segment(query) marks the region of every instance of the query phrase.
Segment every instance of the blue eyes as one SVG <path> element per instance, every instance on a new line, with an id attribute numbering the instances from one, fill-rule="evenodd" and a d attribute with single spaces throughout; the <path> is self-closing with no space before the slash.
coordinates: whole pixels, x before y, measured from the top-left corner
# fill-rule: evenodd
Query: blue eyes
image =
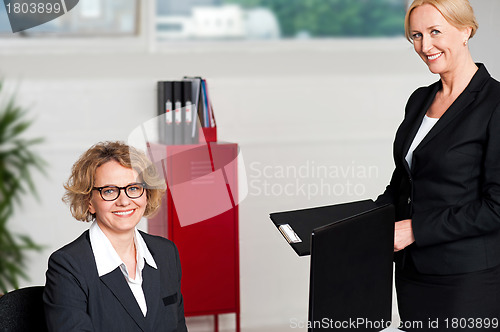
<path id="1" fill-rule="evenodd" d="M 108 195 L 112 195 L 116 194 L 117 190 L 117 189 L 112 188 L 110 189 L 106 189 L 102 191 L 104 193 L 102 194 Z"/>
<path id="2" fill-rule="evenodd" d="M 423 35 L 420 33 L 416 33 L 412 35 L 412 39 L 417 39 L 421 37 Z"/>
<path id="3" fill-rule="evenodd" d="M 412 38 L 413 40 L 418 39 L 422 37 L 422 33 L 417 32 L 419 33 L 414 33 L 412 36 Z M 441 33 L 439 30 L 433 30 L 429 33 L 432 35 L 437 35 Z"/>
<path id="4" fill-rule="evenodd" d="M 124 190 L 126 195 L 127 196 L 132 199 L 138 198 L 142 196 L 144 192 L 145 187 L 145 183 L 133 183 L 123 187 L 113 186 L 95 187 L 91 188 L 94 190 L 98 190 L 103 200 L 108 201 L 112 201 L 116 200 L 119 196 L 122 190 Z"/>
<path id="5" fill-rule="evenodd" d="M 131 186 L 128 188 L 128 192 L 132 193 L 141 191 L 142 189 L 142 187 L 136 186 Z"/>

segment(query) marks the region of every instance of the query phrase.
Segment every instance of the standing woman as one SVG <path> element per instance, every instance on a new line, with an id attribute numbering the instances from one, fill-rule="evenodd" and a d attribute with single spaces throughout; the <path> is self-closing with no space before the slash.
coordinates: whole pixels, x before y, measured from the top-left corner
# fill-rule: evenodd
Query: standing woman
<path id="1" fill-rule="evenodd" d="M 182 295 L 180 290 L 181 270 L 178 252 L 174 244 L 169 240 L 139 232 L 136 227 L 142 217 L 151 215 L 159 208 L 164 190 L 157 189 L 161 182 L 156 175 L 154 168 L 143 153 L 120 142 L 106 142 L 97 144 L 84 153 L 73 166 L 71 175 L 66 185 L 65 201 L 69 203 L 72 214 L 78 220 L 92 222 L 90 228 L 74 241 L 53 253 L 49 259 L 44 296 L 46 319 L 49 331 L 71 332 L 80 331 L 111 332 L 143 331 L 154 332 L 186 332 Z"/>
<path id="2" fill-rule="evenodd" d="M 430 86 L 417 89 L 410 97 L 406 106 L 404 119 L 396 134 L 394 145 L 395 170 L 386 191 L 377 199 L 377 203 L 393 203 L 396 207 L 395 239 L 396 285 L 399 310 L 402 322 L 402 329 L 407 331 L 490 330 L 498 329 L 500 313 L 500 83 L 491 77 L 483 64 L 474 62 L 468 48 L 469 39 L 475 34 L 478 25 L 468 0 L 415 0 L 408 9 L 405 22 L 406 36 L 431 72 L 440 76 L 440 80 Z"/>

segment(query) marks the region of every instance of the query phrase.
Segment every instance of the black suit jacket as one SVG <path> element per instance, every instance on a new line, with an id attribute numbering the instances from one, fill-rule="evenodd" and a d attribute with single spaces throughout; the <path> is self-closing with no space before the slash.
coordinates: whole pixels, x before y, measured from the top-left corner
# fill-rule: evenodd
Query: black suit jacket
<path id="1" fill-rule="evenodd" d="M 397 266 L 401 266 L 409 254 L 419 272 L 433 274 L 450 274 L 465 273 L 489 268 L 500 264 L 500 83 L 493 79 L 481 63 L 478 70 L 467 87 L 444 114 L 414 151 L 411 169 L 407 163 L 405 157 L 427 110 L 441 86 L 440 81 L 427 87 L 420 88 L 413 93 L 406 106 L 405 117 L 396 134 L 394 145 L 395 170 L 385 192 L 377 199 L 377 203 L 395 203 L 397 220 L 411 218 L 416 242 L 395 256 Z"/>
<path id="2" fill-rule="evenodd" d="M 154 269 L 146 263 L 143 270 L 143 289 L 147 305 L 147 314 L 145 318 L 122 273 L 119 268 L 99 278 L 89 238 L 89 231 L 85 231 L 79 238 L 52 254 L 49 260 L 44 297 L 46 318 L 49 331 L 59 331 L 63 332 L 84 331 L 106 332 L 149 331 L 153 332 L 162 331 L 187 331 L 184 316 L 183 301 L 180 289 L 181 269 L 178 253 L 174 244 L 166 239 L 141 233 L 159 269 Z"/>

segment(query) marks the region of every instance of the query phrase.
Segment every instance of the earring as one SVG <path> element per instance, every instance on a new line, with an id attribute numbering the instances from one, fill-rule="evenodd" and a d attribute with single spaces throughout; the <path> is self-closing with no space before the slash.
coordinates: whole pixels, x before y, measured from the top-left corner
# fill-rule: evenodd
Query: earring
<path id="1" fill-rule="evenodd" d="M 464 42 L 464 46 L 467 46 L 468 42 L 468 40 L 465 40 Z"/>

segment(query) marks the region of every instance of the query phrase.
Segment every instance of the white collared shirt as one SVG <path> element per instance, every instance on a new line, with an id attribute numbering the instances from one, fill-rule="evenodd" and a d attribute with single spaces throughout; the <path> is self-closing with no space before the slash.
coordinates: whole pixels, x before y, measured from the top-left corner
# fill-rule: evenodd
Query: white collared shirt
<path id="1" fill-rule="evenodd" d="M 410 169 L 412 164 L 413 158 L 413 153 L 414 151 L 423 140 L 440 118 L 433 118 L 429 117 L 425 114 L 424 117 L 416 135 L 411 145 L 405 158 L 408 164 Z"/>
<path id="2" fill-rule="evenodd" d="M 147 307 L 142 285 L 142 272 L 145 262 L 150 266 L 156 269 L 158 268 L 144 240 L 136 228 L 135 231 L 134 240 L 136 251 L 136 267 L 135 280 L 130 277 L 125 264 L 121 259 L 113 247 L 110 241 L 102 231 L 95 220 L 89 230 L 90 241 L 96 264 L 99 277 L 109 273 L 119 267 L 125 278 L 138 304 L 142 311 L 145 317 L 147 312 Z"/>

